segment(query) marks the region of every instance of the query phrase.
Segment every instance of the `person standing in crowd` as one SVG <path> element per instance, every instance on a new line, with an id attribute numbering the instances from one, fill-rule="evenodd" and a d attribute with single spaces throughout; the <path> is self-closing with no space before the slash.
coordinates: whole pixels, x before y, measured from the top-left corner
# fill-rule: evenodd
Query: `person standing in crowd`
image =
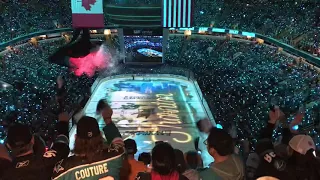
<path id="1" fill-rule="evenodd" d="M 187 151 L 189 152 L 185 153 L 185 157 L 187 165 L 187 168 L 190 169 L 196 170 L 204 168 L 203 167 L 203 163 L 201 157 L 198 152 L 194 151 Z"/>
<path id="2" fill-rule="evenodd" d="M 138 173 L 146 171 L 147 167 L 145 166 L 143 162 L 135 160 L 134 157 L 137 151 L 137 145 L 134 139 L 128 139 L 124 141 L 126 153 L 126 156 L 124 160 L 123 166 L 120 172 L 120 179 L 123 180 L 134 180 Z"/>
<path id="3" fill-rule="evenodd" d="M 101 133 L 96 119 L 92 117 L 84 116 L 80 119 L 77 125 L 74 147 L 74 155 L 60 161 L 55 166 L 52 179 L 57 180 L 82 179 L 90 179 L 94 180 L 102 178 L 120 179 L 119 173 L 123 162 L 122 156 L 124 153 L 124 143 L 121 137 L 121 135 L 118 129 L 112 121 L 111 117 L 113 113 L 112 109 L 106 104 L 101 111 L 102 116 L 106 125 L 103 129 L 108 145 L 104 145 L 104 140 Z"/>
<path id="4" fill-rule="evenodd" d="M 253 152 L 249 154 L 247 159 L 246 162 L 246 179 L 248 180 L 252 180 L 256 179 L 255 177 L 256 173 L 256 169 L 258 168 L 260 161 L 260 159 L 259 155 L 255 152 Z"/>
<path id="5" fill-rule="evenodd" d="M 0 177 L 2 177 L 2 174 L 6 169 L 7 168 L 10 166 L 11 162 L 12 161 L 10 156 L 7 150 L 7 149 L 4 144 L 0 144 Z"/>
<path id="6" fill-rule="evenodd" d="M 28 126 L 21 124 L 15 124 L 8 129 L 8 133 L 7 140 L 6 144 L 11 152 L 12 162 L 9 167 L 5 170 L 1 179 L 6 180 L 33 180 L 38 179 L 45 180 L 50 179 L 52 174 L 52 170 L 57 162 L 64 158 L 68 156 L 70 151 L 69 149 L 68 128 L 68 124 L 69 117 L 67 113 L 63 113 L 59 115 L 59 121 L 56 126 L 56 128 L 58 135 L 52 145 L 52 147 L 41 156 L 35 154 L 33 148 L 35 140 Z"/>
<path id="7" fill-rule="evenodd" d="M 201 157 L 203 161 L 203 167 L 209 167 L 209 166 L 214 160 L 213 158 L 208 152 L 207 146 L 204 144 L 203 143 L 208 137 L 210 130 L 213 126 L 211 122 L 207 119 L 201 119 L 203 120 L 199 120 L 196 125 L 200 133 L 200 137 L 198 138 L 198 142 L 196 142 L 198 149 L 201 153 Z"/>
<path id="8" fill-rule="evenodd" d="M 203 180 L 215 179 L 234 180 L 243 180 L 245 175 L 244 170 L 244 165 L 242 161 L 238 156 L 234 154 L 234 145 L 232 137 L 228 133 L 221 129 L 215 128 L 211 128 L 209 135 L 207 140 L 203 143 L 207 145 L 208 150 L 209 154 L 213 157 L 215 161 L 210 166 L 210 167 L 200 172 L 200 179 Z"/>
<path id="9" fill-rule="evenodd" d="M 139 161 L 143 162 L 146 167 L 151 163 L 151 156 L 149 152 L 141 152 L 143 153 L 139 154 L 138 161 Z"/>
<path id="10" fill-rule="evenodd" d="M 175 149 L 176 167 L 178 172 L 186 177 L 190 180 L 199 180 L 199 175 L 198 171 L 187 166 L 187 164 L 184 155 L 182 151 L 178 149 Z"/>
<path id="11" fill-rule="evenodd" d="M 267 126 L 261 130 L 260 136 L 255 148 L 256 152 L 259 157 L 259 163 L 257 168 L 255 171 L 255 177 L 257 178 L 266 177 L 266 176 L 275 178 L 280 179 L 288 179 L 292 180 L 296 179 L 292 170 L 286 162 L 285 160 L 280 157 L 275 153 L 274 146 L 272 142 L 272 137 L 273 131 L 277 122 L 281 117 L 283 113 L 282 112 L 279 108 L 276 108 L 269 111 L 269 120 Z"/>
<path id="12" fill-rule="evenodd" d="M 313 140 L 310 136 L 300 134 L 302 135 L 297 135 L 292 138 L 289 142 L 288 155 L 289 155 L 288 164 L 290 164 L 290 166 L 294 166 L 293 171 L 295 174 L 296 179 L 301 180 L 316 180 L 320 179 L 320 163 L 318 159 L 316 158 L 315 153 L 316 146 Z"/>
<path id="13" fill-rule="evenodd" d="M 152 168 L 151 172 L 139 172 L 136 179 L 139 180 L 188 180 L 185 176 L 181 175 L 176 169 L 175 154 L 174 150 L 170 144 L 163 142 L 155 145 L 155 146 L 152 150 L 151 159 L 152 157 Z"/>
<path id="14" fill-rule="evenodd" d="M 59 76 L 57 77 L 56 92 L 56 100 L 58 104 L 60 109 L 64 108 L 64 103 L 66 96 L 66 88 L 65 81 L 63 76 Z"/>

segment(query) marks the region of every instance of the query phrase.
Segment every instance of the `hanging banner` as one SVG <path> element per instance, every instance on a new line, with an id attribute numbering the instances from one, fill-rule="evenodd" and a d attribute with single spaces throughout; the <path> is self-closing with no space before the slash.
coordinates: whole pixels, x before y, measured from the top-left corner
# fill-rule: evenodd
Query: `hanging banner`
<path id="1" fill-rule="evenodd" d="M 193 25 L 193 8 L 194 4 L 193 0 L 163 0 L 162 7 L 162 23 L 163 27 L 167 28 L 171 28 L 176 27 L 174 28 L 187 27 L 192 27 Z"/>
<path id="2" fill-rule="evenodd" d="M 73 27 L 76 28 L 100 28 L 104 27 L 103 3 L 103 0 L 71 0 L 72 15 L 72 19 Z"/>

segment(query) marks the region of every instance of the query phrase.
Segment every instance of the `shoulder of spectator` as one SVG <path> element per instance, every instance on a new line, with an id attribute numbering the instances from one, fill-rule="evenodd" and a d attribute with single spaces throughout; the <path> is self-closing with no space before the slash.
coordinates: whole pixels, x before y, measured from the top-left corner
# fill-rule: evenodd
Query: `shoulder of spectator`
<path id="1" fill-rule="evenodd" d="M 52 179 L 53 179 L 57 178 L 60 174 L 68 170 L 65 165 L 66 165 L 66 159 L 62 159 L 56 163 L 53 169 Z"/>
<path id="2" fill-rule="evenodd" d="M 4 144 L 0 144 L 0 159 L 4 161 L 6 160 L 11 161 L 11 158 L 9 154 L 7 149 Z"/>
<path id="3" fill-rule="evenodd" d="M 180 174 L 179 176 L 179 180 L 190 180 L 185 176 Z"/>
<path id="4" fill-rule="evenodd" d="M 266 127 L 264 128 L 272 129 L 272 131 L 275 127 L 275 124 L 271 123 L 268 122 Z"/>
<path id="5" fill-rule="evenodd" d="M 200 180 L 207 180 L 211 179 L 210 180 L 212 179 L 217 180 L 215 179 L 220 179 L 218 175 L 216 174 L 212 168 L 202 168 L 200 171 L 198 168 L 199 176 Z"/>

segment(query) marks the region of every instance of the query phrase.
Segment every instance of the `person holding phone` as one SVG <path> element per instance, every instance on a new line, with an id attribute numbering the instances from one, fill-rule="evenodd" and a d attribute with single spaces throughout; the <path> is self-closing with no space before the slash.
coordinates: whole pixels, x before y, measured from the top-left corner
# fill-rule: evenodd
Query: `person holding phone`
<path id="1" fill-rule="evenodd" d="M 212 156 L 208 153 L 207 147 L 203 142 L 208 138 L 210 130 L 214 127 L 213 126 L 209 119 L 201 119 L 203 120 L 199 120 L 196 125 L 197 125 L 198 130 L 200 135 L 197 143 L 198 145 L 198 149 L 201 153 L 201 157 L 203 161 L 203 166 L 204 168 L 209 166 L 214 160 Z"/>

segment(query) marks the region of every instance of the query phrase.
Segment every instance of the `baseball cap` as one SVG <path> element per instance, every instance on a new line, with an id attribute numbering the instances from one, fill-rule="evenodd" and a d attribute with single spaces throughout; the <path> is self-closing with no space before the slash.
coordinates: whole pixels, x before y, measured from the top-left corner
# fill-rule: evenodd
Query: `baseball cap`
<path id="1" fill-rule="evenodd" d="M 86 139 L 90 139 L 96 137 L 100 135 L 100 131 L 99 126 L 96 119 L 92 117 L 84 116 L 78 121 L 77 126 L 77 137 L 79 138 Z"/>
<path id="2" fill-rule="evenodd" d="M 231 136 L 225 131 L 223 129 L 219 129 L 215 127 L 210 130 L 210 133 L 207 140 L 208 145 L 213 148 L 217 151 L 219 155 L 224 156 L 232 154 L 234 150 L 233 140 Z"/>
<path id="3" fill-rule="evenodd" d="M 315 144 L 313 140 L 310 136 L 306 135 L 295 135 L 289 142 L 289 146 L 295 151 L 301 154 L 305 155 L 310 149 L 314 149 L 315 151 Z"/>
<path id="4" fill-rule="evenodd" d="M 132 154 L 136 152 L 137 150 L 137 145 L 135 141 L 136 140 L 130 139 L 128 139 L 124 141 L 126 151 L 128 154 Z"/>
<path id="5" fill-rule="evenodd" d="M 9 145 L 13 148 L 22 147 L 30 143 L 30 142 L 32 138 L 32 134 L 28 126 L 23 124 L 17 123 L 10 127 L 9 126 L 7 137 L 7 141 Z"/>

